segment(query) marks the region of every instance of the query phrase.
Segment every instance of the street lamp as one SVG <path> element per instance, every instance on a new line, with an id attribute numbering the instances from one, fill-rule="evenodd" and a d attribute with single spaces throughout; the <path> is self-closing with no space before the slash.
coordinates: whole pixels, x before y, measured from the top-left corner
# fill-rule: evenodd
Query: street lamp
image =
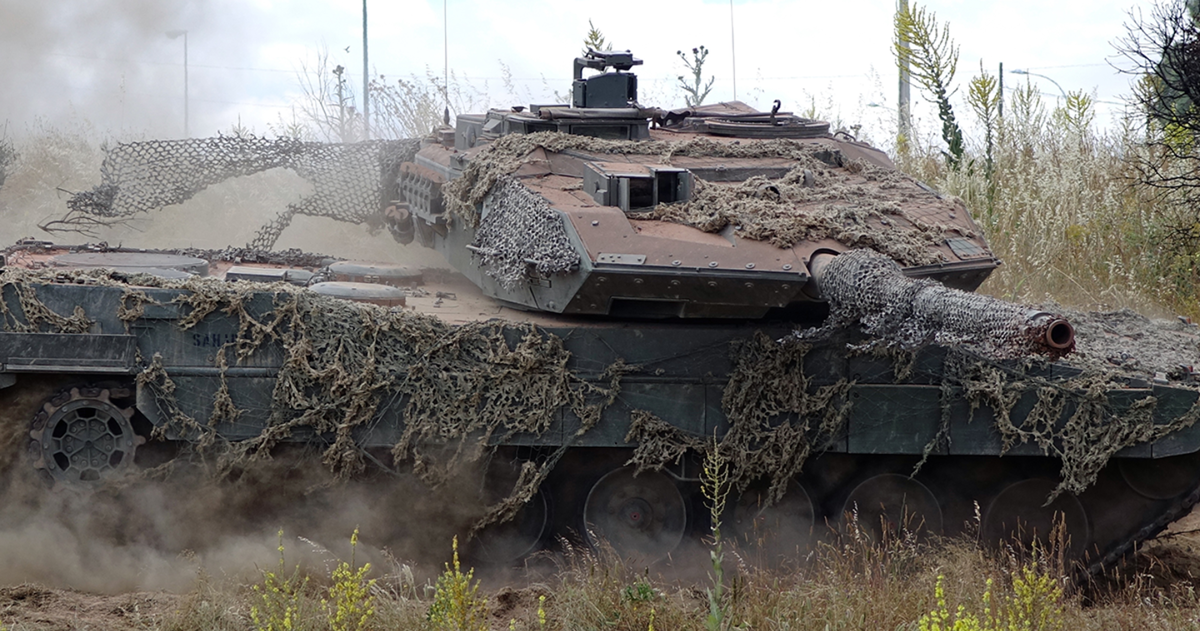
<path id="1" fill-rule="evenodd" d="M 188 115 L 188 57 L 187 30 L 173 30 L 166 32 L 166 36 L 172 40 L 182 36 L 184 45 L 184 86 L 185 90 L 184 101 L 184 116 L 185 138 L 190 137 Z"/>
<path id="2" fill-rule="evenodd" d="M 1033 76 L 1042 78 L 1047 80 L 1054 84 L 1060 91 L 1065 101 L 1067 98 L 1067 93 L 1056 81 L 1049 77 L 1041 74 L 1029 72 L 1028 70 L 1017 69 L 1010 71 L 1012 74 Z"/>

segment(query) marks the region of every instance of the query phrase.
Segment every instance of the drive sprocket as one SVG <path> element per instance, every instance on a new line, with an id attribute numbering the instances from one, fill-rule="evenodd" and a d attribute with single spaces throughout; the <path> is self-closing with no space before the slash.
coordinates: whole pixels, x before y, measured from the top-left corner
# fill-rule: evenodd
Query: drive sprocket
<path id="1" fill-rule="evenodd" d="M 112 400 L 128 398 L 128 388 L 76 387 L 61 391 L 44 404 L 33 418 L 30 433 L 29 453 L 40 476 L 50 483 L 93 483 L 112 478 L 132 466 L 135 449 L 146 440 L 135 432 L 130 420 L 134 413 L 134 407 L 120 407 Z"/>

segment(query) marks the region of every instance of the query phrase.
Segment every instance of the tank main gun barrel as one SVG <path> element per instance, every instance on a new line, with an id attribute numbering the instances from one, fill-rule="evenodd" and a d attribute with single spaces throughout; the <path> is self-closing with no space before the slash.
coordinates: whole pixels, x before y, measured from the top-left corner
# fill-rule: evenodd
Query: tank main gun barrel
<path id="1" fill-rule="evenodd" d="M 966 342 L 981 346 L 1000 356 L 1013 356 L 1035 353 L 1057 358 L 1072 352 L 1075 346 L 1073 327 L 1066 319 L 1058 315 L 982 295 L 949 288 L 934 281 L 907 278 L 892 259 L 871 250 L 856 250 L 840 254 L 817 254 L 810 263 L 810 271 L 823 297 L 830 302 L 832 317 L 843 322 L 859 322 L 869 334 L 892 338 L 904 345 L 916 345 L 934 339 L 945 342 Z"/>

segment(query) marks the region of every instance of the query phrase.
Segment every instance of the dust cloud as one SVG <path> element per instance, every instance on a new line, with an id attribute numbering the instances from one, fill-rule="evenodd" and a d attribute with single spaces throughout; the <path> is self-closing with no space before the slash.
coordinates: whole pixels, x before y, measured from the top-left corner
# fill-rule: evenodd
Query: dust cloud
<path id="1" fill-rule="evenodd" d="M 120 593 L 150 589 L 182 592 L 192 588 L 200 574 L 257 580 L 259 570 L 278 566 L 277 531 L 284 529 L 288 568 L 297 563 L 325 576 L 334 560 L 350 558 L 349 537 L 356 527 L 362 532 L 356 558 L 386 569 L 394 557 L 436 570 L 449 554 L 451 537 L 465 532 L 483 506 L 472 499 L 479 476 L 433 491 L 412 479 L 387 475 L 349 482 L 331 480 L 317 453 L 289 453 L 251 465 L 232 477 L 217 481 L 201 461 L 183 458 L 165 474 L 152 468 L 108 486 L 85 489 L 50 488 L 36 476 L 26 451 L 32 417 L 43 401 L 68 384 L 60 381 L 26 383 L 0 390 L 0 552 L 0 585 L 28 582 L 100 593 Z M 71 243 L 107 241 L 111 246 L 151 248 L 220 248 L 247 243 L 259 227 L 310 190 L 312 186 L 292 171 L 277 169 L 214 185 L 183 204 L 138 216 L 126 225 L 107 228 L 94 235 L 48 235 L 37 228 L 38 223 L 65 213 L 66 194 L 57 189 L 86 190 L 97 184 L 102 153 L 82 132 L 51 130 L 17 146 L 21 156 L 0 192 L 0 248 L 25 236 Z M 433 250 L 396 243 L 385 230 L 372 234 L 366 226 L 313 217 L 298 217 L 282 236 L 277 249 L 296 247 L 333 256 L 430 267 L 442 261 Z"/>
<path id="2" fill-rule="evenodd" d="M 10 133 L 22 133 L 26 125 L 39 121 L 61 127 L 68 120 L 84 121 L 107 136 L 141 134 L 182 136 L 183 132 L 183 41 L 169 39 L 167 32 L 188 29 L 190 44 L 191 63 L 208 61 L 219 51 L 222 59 L 246 58 L 249 34 L 257 19 L 252 3 L 233 3 L 222 0 L 94 0 L 87 2 L 30 2 L 23 0 L 0 0 L 0 83 L 6 87 L 0 94 L 0 131 L 7 121 Z M 208 85 L 213 80 L 231 81 L 215 73 L 190 73 L 189 92 L 192 96 L 216 93 L 219 87 Z"/>
<path id="3" fill-rule="evenodd" d="M 102 241 L 113 247 L 157 249 L 201 248 L 214 249 L 248 244 L 259 228 L 302 197 L 313 193 L 312 185 L 291 170 L 279 168 L 222 182 L 203 190 L 185 203 L 134 216 L 126 223 L 96 230 L 93 234 L 46 233 L 38 225 L 67 214 L 66 202 L 72 192 L 89 190 L 100 182 L 100 171 L 103 155 L 98 142 L 83 128 L 46 128 L 15 142 L 18 157 L 0 191 L 0 249 L 26 237 L 70 245 Z M 384 230 L 371 230 L 368 226 L 336 221 L 330 218 L 297 216 L 276 245 L 276 249 L 296 248 L 340 258 L 427 267 L 446 267 L 439 254 L 416 244 L 400 245 Z"/>
<path id="4" fill-rule="evenodd" d="M 34 583 L 97 593 L 123 593 L 146 590 L 184 592 L 193 588 L 201 575 L 253 582 L 260 578 L 259 570 L 279 567 L 278 531 L 283 530 L 287 571 L 299 564 L 305 571 L 326 576 L 338 561 L 351 559 L 350 535 L 358 527 L 361 541 L 354 555 L 357 565 L 367 561 L 386 572 L 399 558 L 429 575 L 449 556 L 452 536 L 462 536 L 476 517 L 472 483 L 466 481 L 434 492 L 411 479 L 386 476 L 371 480 L 335 481 L 328 478 L 316 452 L 286 455 L 253 465 L 230 479 L 217 480 L 196 466 L 181 466 L 163 479 L 141 472 L 97 488 L 52 488 L 37 477 L 27 459 L 17 458 L 4 476 L 6 486 L 0 498 L 6 508 L 0 516 L 0 584 Z"/>
<path id="5" fill-rule="evenodd" d="M 283 529 L 288 568 L 297 562 L 321 574 L 337 559 L 350 559 L 350 533 L 361 530 L 357 560 L 386 568 L 391 559 L 411 560 L 435 569 L 449 556 L 451 536 L 463 533 L 481 510 L 470 475 L 435 492 L 411 478 L 386 475 L 350 482 L 330 480 L 317 453 L 287 454 L 248 466 L 233 477 L 216 480 L 200 458 L 184 459 L 166 472 L 153 468 L 98 488 L 51 488 L 36 475 L 26 451 L 33 411 L 64 384 L 51 381 L 29 389 L 23 382 L 0 393 L 0 585 L 29 582 L 101 593 L 192 589 L 199 575 L 257 579 L 259 569 L 277 567 L 277 531 Z M 158 249 L 240 247 L 290 203 L 311 192 L 311 185 L 291 171 L 278 169 L 214 185 L 190 200 L 87 235 L 45 233 L 38 224 L 65 215 L 68 196 L 99 184 L 103 143 L 183 136 L 182 41 L 168 39 L 166 32 L 188 28 L 193 54 L 207 32 L 222 34 L 208 48 L 221 48 L 225 58 L 236 59 L 256 22 L 252 4 L 215 0 L 102 0 L 64 3 L 0 0 L 0 140 L 11 143 L 18 153 L 0 187 L 0 249 L 25 237 L 67 244 L 104 241 L 111 246 Z M 324 218 L 296 217 L 275 248 L 298 248 L 342 258 L 432 267 L 443 265 L 439 255 L 415 244 L 399 245 L 386 232 Z M 208 72 L 191 74 L 191 96 L 222 92 L 203 83 Z M 192 110 L 192 131 L 215 127 L 201 124 Z"/>

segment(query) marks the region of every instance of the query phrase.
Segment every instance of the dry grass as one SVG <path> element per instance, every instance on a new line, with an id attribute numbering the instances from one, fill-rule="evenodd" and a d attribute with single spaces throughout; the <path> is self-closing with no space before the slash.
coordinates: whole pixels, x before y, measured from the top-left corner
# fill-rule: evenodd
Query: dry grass
<path id="1" fill-rule="evenodd" d="M 1129 159 L 1142 151 L 1141 128 L 1131 114 L 1108 131 L 1100 130 L 1089 112 L 1047 108 L 1037 93 L 1026 85 L 1009 98 L 1005 117 L 995 131 L 994 174 L 989 180 L 982 143 L 968 144 L 967 163 L 959 170 L 948 169 L 937 145 L 919 147 L 897 160 L 901 168 L 944 192 L 964 199 L 1004 264 L 984 285 L 982 291 L 1002 298 L 1030 302 L 1054 301 L 1079 308 L 1110 309 L 1128 306 L 1153 315 L 1198 314 L 1195 272 L 1158 249 L 1155 236 L 1168 220 L 1149 193 L 1134 184 L 1136 173 Z"/>
<path id="2" fill-rule="evenodd" d="M 1013 628 L 1034 630 L 1151 629 L 1200 628 L 1200 604 L 1194 592 L 1194 578 L 1179 570 L 1197 565 L 1197 555 L 1172 544 L 1157 545 L 1124 570 L 1083 587 L 1073 586 L 1051 554 L 1040 558 L 1011 551 L 984 550 L 966 539 L 921 543 L 909 538 L 891 539 L 879 545 L 852 530 L 823 543 L 805 559 L 792 559 L 783 568 L 757 569 L 742 564 L 728 572 L 729 628 L 787 630 L 920 629 L 920 619 L 936 609 L 935 588 L 941 576 L 947 608 L 984 616 L 984 593 L 990 589 L 992 608 L 1019 607 L 1043 623 Z M 555 557 L 558 571 L 536 578 L 528 574 L 514 579 L 521 587 L 506 586 L 486 591 L 488 617 L 481 628 L 528 631 L 590 629 L 625 631 L 704 629 L 708 598 L 692 581 L 680 582 L 657 573 L 617 562 L 611 556 L 568 547 Z M 250 607 L 256 594 L 249 585 L 203 579 L 193 592 L 176 600 L 174 610 L 152 626 L 181 631 L 205 629 L 249 629 Z M 376 613 L 369 629 L 456 630 L 428 616 L 437 596 L 433 579 L 416 586 L 407 567 L 398 564 L 373 587 Z M 317 577 L 303 596 L 308 601 L 302 609 L 313 614 L 296 621 L 296 629 L 327 629 L 319 604 L 328 583 Z M 1048 602 L 1014 591 L 1014 578 L 1036 576 L 1063 593 Z M 15 619 L 18 628 L 35 628 Z"/>

